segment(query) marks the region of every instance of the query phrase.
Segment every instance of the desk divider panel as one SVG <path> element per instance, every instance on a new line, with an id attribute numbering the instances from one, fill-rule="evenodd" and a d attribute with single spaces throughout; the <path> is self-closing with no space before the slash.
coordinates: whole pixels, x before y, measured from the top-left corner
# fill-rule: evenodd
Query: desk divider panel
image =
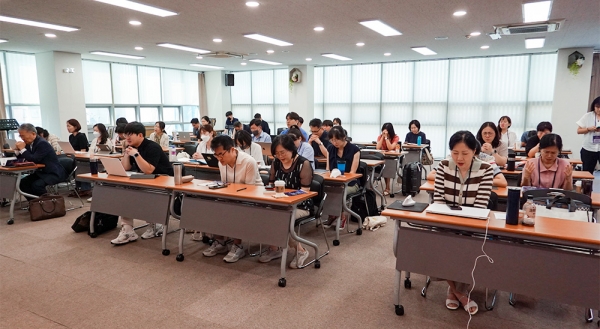
<path id="1" fill-rule="evenodd" d="M 138 219 L 154 223 L 165 223 L 169 211 L 170 193 L 163 191 L 138 189 L 120 185 L 114 185 L 96 184 L 93 193 L 93 201 L 91 205 L 91 211 L 100 212 Z M 116 199 L 129 201 L 125 203 L 119 203 L 111 202 Z"/>
<path id="2" fill-rule="evenodd" d="M 13 199 L 14 197 L 15 190 L 17 178 L 17 173 L 12 173 L 14 174 L 0 174 L 0 198 Z"/>

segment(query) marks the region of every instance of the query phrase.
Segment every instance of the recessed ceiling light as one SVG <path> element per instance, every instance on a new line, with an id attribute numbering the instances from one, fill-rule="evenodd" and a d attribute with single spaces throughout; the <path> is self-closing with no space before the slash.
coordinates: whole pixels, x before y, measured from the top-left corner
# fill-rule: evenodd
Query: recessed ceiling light
<path id="1" fill-rule="evenodd" d="M 324 29 L 324 27 L 318 26 L 314 28 L 314 31 L 323 31 Z"/>
<path id="2" fill-rule="evenodd" d="M 361 42 L 357 43 L 356 42 L 356 46 L 361 47 L 365 45 L 365 43 Z"/>
<path id="3" fill-rule="evenodd" d="M 463 10 L 461 10 L 454 12 L 453 15 L 456 16 L 462 16 L 466 15 L 467 12 Z"/>
<path id="4" fill-rule="evenodd" d="M 43 35 L 47 36 L 45 37 L 52 38 L 56 38 L 56 35 L 51 33 L 47 33 Z"/>
<path id="5" fill-rule="evenodd" d="M 248 34 L 243 36 L 245 36 L 245 37 L 259 41 L 260 41 L 281 46 L 290 46 L 294 44 L 287 42 L 269 37 L 258 34 Z"/>
<path id="6" fill-rule="evenodd" d="M 546 21 L 549 19 L 552 3 L 552 1 L 541 1 L 537 2 L 522 3 L 523 21 L 525 23 L 542 21 Z"/>
<path id="7" fill-rule="evenodd" d="M 378 20 L 372 20 L 370 21 L 366 21 L 360 22 L 360 24 L 372 30 L 385 36 L 390 36 L 401 35 L 402 33 L 388 25 Z"/>
<path id="8" fill-rule="evenodd" d="M 477 36 L 481 35 L 481 33 L 477 31 L 470 33 L 470 36 Z"/>
<path id="9" fill-rule="evenodd" d="M 223 69 L 224 67 L 208 65 L 200 64 L 198 64 L 194 63 L 189 65 L 199 67 L 205 68 L 216 69 Z"/>
<path id="10" fill-rule="evenodd" d="M 158 16 L 163 17 L 178 15 L 178 13 L 167 10 L 127 0 L 94 0 L 96 1 L 108 4 L 141 12 Z"/>
<path id="11" fill-rule="evenodd" d="M 0 43 L 8 42 L 8 40 L 4 39 L 0 39 Z"/>
<path id="12" fill-rule="evenodd" d="M 212 40 L 214 41 L 213 42 L 219 43 L 222 42 L 222 39 L 216 38 Z"/>
<path id="13" fill-rule="evenodd" d="M 138 21 L 132 20 L 133 21 L 129 21 L 129 24 L 136 26 L 138 26 L 142 24 L 142 23 Z"/>
<path id="14" fill-rule="evenodd" d="M 445 40 L 449 39 L 448 38 L 447 36 L 440 36 L 433 38 L 438 41 Z"/>
<path id="15" fill-rule="evenodd" d="M 143 47 L 137 46 L 133 49 L 140 51 L 144 49 Z"/>
<path id="16" fill-rule="evenodd" d="M 80 28 L 57 25 L 46 23 L 34 21 L 11 17 L 5 16 L 0 16 L 0 21 L 11 23 L 26 25 L 45 28 L 62 31 L 69 32 L 76 31 Z"/>
<path id="17" fill-rule="evenodd" d="M 143 59 L 146 57 L 142 56 L 129 55 L 123 54 L 115 53 L 100 51 L 93 51 L 89 54 L 98 55 L 107 56 L 124 58 L 133 59 Z"/>
<path id="18" fill-rule="evenodd" d="M 254 1 L 248 1 L 247 3 L 246 1 L 246 6 L 251 7 L 258 7 L 260 4 L 258 2 Z"/>
<path id="19" fill-rule="evenodd" d="M 248 65 L 246 64 L 248 63 L 244 62 L 239 63 L 243 66 Z"/>
<path id="20" fill-rule="evenodd" d="M 384 56 L 391 56 L 391 53 L 387 52 L 389 53 L 384 53 Z"/>
<path id="21" fill-rule="evenodd" d="M 252 59 L 248 61 L 259 63 L 271 65 L 282 65 L 282 63 L 275 62 L 269 61 L 258 59 Z"/>
<path id="22" fill-rule="evenodd" d="M 525 45 L 527 49 L 541 48 L 543 47 L 545 42 L 545 38 L 532 38 L 530 39 L 526 39 L 525 41 Z"/>
<path id="23" fill-rule="evenodd" d="M 270 54 L 274 53 L 274 50 L 268 50 L 266 51 L 269 55 Z"/>
<path id="24" fill-rule="evenodd" d="M 312 61 L 312 58 L 306 58 L 306 61 Z"/>
<path id="25" fill-rule="evenodd" d="M 489 49 L 489 46 L 488 45 L 484 45 L 479 48 L 486 50 L 484 49 Z"/>
<path id="26" fill-rule="evenodd" d="M 198 56 L 195 57 L 198 59 L 203 59 L 203 57 L 198 55 Z"/>
<path id="27" fill-rule="evenodd" d="M 186 51 L 203 54 L 208 53 L 211 51 L 195 48 L 194 48 L 182 45 L 167 43 L 160 43 L 156 45 L 159 46 L 169 48 Z"/>
<path id="28" fill-rule="evenodd" d="M 423 55 L 427 55 L 425 56 L 432 55 L 436 55 L 437 53 L 426 47 L 412 47 L 411 49 Z"/>
<path id="29" fill-rule="evenodd" d="M 322 54 L 323 57 L 326 57 L 338 60 L 345 61 L 351 60 L 351 58 L 350 58 L 335 54 L 328 53 L 326 54 Z"/>

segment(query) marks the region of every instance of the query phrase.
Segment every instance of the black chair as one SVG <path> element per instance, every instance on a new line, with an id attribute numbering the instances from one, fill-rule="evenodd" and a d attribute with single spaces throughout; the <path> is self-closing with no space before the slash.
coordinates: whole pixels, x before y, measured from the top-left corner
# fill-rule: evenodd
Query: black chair
<path id="1" fill-rule="evenodd" d="M 366 163 L 361 161 L 357 169 L 357 173 L 363 175 L 359 179 L 359 190 L 354 193 L 346 195 L 346 203 L 351 205 L 352 200 L 357 197 L 364 197 L 366 190 L 367 183 L 369 179 L 368 171 L 368 167 Z M 363 218 L 360 218 L 356 232 L 357 236 L 362 234 L 362 224 Z M 348 222 L 346 224 L 346 228 L 348 233 L 352 233 L 356 231 L 350 231 L 349 226 L 350 218 L 348 218 Z M 334 245 L 339 245 L 339 240 L 336 239 L 334 242 Z M 369 213 L 368 206 L 367 207 L 367 213 Z"/>
<path id="2" fill-rule="evenodd" d="M 188 144 L 184 144 L 184 151 L 192 157 L 193 155 L 196 151 L 196 145 Z"/>
<path id="3" fill-rule="evenodd" d="M 269 180 L 270 176 L 269 174 L 260 174 L 262 180 L 264 185 L 267 186 L 269 184 Z"/>
<path id="4" fill-rule="evenodd" d="M 285 128 L 278 128 L 277 131 L 277 135 L 280 135 L 281 133 L 284 129 Z"/>
<path id="5" fill-rule="evenodd" d="M 76 160 L 73 158 L 66 156 L 59 156 L 58 160 L 60 164 L 64 169 L 67 175 L 65 180 L 60 183 L 66 183 L 69 191 L 73 190 L 77 196 L 81 203 L 81 206 L 73 207 L 66 210 L 68 211 L 83 207 L 84 203 L 79 194 L 73 183 L 72 183 L 75 179 L 77 169 Z M 58 184 L 52 187 L 58 195 Z"/>
<path id="6" fill-rule="evenodd" d="M 361 150 L 360 158 L 366 160 L 372 160 L 385 161 L 385 157 L 383 153 L 375 151 Z M 380 185 L 382 190 L 381 195 L 383 195 L 383 184 L 381 184 L 382 175 L 385 164 L 374 167 L 373 173 L 374 177 L 373 178 L 374 182 L 376 182 Z M 382 197 L 382 205 L 384 202 L 384 197 Z M 377 188 L 373 185 L 373 189 Z"/>
<path id="7" fill-rule="evenodd" d="M 311 222 L 316 221 L 318 226 L 320 226 L 328 249 L 320 255 L 315 255 L 314 259 L 298 268 L 303 268 L 315 262 L 315 268 L 319 268 L 320 264 L 319 260 L 330 252 L 330 246 L 326 234 L 325 229 L 322 224 L 321 215 L 322 217 L 323 208 L 327 195 L 324 191 L 324 178 L 319 175 L 314 175 L 310 190 L 318 193 L 317 196 L 313 197 L 313 208 L 311 212 L 308 216 L 295 219 L 295 226 L 298 226 L 297 235 L 300 236 L 301 226 Z"/>

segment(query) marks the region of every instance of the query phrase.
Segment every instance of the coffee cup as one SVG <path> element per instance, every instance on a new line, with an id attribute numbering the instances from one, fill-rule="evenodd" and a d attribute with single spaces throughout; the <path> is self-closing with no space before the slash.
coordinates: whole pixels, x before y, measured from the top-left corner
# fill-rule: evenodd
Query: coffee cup
<path id="1" fill-rule="evenodd" d="M 281 195 L 284 193 L 285 189 L 285 182 L 281 180 L 279 180 L 274 182 L 275 190 L 276 194 Z"/>

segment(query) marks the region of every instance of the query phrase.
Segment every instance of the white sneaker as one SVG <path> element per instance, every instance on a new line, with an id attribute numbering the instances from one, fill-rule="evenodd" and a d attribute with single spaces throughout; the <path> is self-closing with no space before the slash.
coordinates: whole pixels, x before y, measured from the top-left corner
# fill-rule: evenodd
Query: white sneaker
<path id="1" fill-rule="evenodd" d="M 92 197 L 91 197 L 87 199 L 87 202 L 92 202 Z"/>
<path id="2" fill-rule="evenodd" d="M 134 230 L 128 231 L 127 231 L 123 228 L 122 228 L 117 238 L 111 240 L 111 244 L 118 245 L 124 244 L 135 241 L 138 239 L 138 235 L 136 234 Z"/>
<path id="3" fill-rule="evenodd" d="M 289 268 L 297 269 L 298 267 L 303 265 L 307 258 L 308 258 L 309 254 L 308 250 L 305 249 L 304 252 L 297 252 L 294 257 L 292 261 L 289 266 L 291 267 Z M 297 258 L 298 255 L 298 260 Z"/>
<path id="4" fill-rule="evenodd" d="M 238 246 L 238 245 L 234 243 L 231 249 L 227 255 L 222 259 L 226 262 L 231 263 L 237 262 L 240 259 L 244 257 L 246 253 L 246 250 L 242 247 L 244 246 Z"/>
<path id="5" fill-rule="evenodd" d="M 218 254 L 223 254 L 228 252 L 228 249 L 226 245 L 222 245 L 219 241 L 215 240 L 209 248 L 204 251 L 203 250 L 203 255 L 207 257 L 212 257 Z"/>
<path id="6" fill-rule="evenodd" d="M 149 224 L 147 230 L 142 234 L 141 238 L 144 239 L 150 239 L 155 237 L 162 236 L 162 235 L 164 228 L 162 224 Z"/>
<path id="7" fill-rule="evenodd" d="M 266 263 L 271 261 L 282 257 L 282 251 L 278 249 L 279 250 L 273 250 L 269 249 L 268 251 L 261 255 L 258 259 L 258 261 L 262 263 Z"/>

